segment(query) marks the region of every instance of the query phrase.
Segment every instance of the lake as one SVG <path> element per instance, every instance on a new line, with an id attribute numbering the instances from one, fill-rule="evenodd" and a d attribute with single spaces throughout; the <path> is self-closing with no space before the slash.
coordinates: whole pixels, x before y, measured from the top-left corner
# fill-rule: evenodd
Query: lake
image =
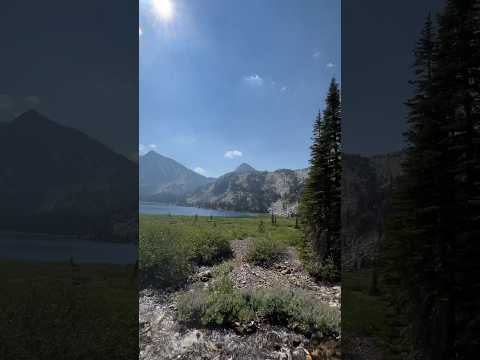
<path id="1" fill-rule="evenodd" d="M 76 263 L 130 264 L 134 264 L 137 259 L 138 250 L 136 244 L 121 244 L 110 242 L 100 242 L 87 240 L 66 236 L 30 234 L 0 234 L 0 259 L 9 260 L 48 261 L 68 261 L 72 257 Z"/>
<path id="2" fill-rule="evenodd" d="M 253 213 L 222 210 L 211 209 L 192 207 L 171 205 L 151 202 L 140 202 L 139 207 L 139 211 L 141 214 L 162 215 L 167 215 L 169 214 L 174 215 L 195 216 L 193 215 L 204 216 L 232 217 L 254 217 L 258 215 Z"/>

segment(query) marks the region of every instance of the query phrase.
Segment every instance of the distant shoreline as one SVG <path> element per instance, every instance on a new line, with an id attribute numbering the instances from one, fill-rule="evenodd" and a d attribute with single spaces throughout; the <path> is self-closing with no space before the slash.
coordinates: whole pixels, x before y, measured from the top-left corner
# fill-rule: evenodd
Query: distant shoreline
<path id="1" fill-rule="evenodd" d="M 230 210 L 218 208 L 209 208 L 192 206 L 178 205 L 148 201 L 139 201 L 139 215 L 164 215 L 168 216 L 169 214 L 173 216 L 200 216 L 207 217 L 211 216 L 222 217 L 255 217 L 263 215 L 269 215 L 266 213 L 257 213 L 246 211 Z M 160 210 L 156 212 L 152 211 L 150 212 L 142 211 L 142 205 L 156 207 Z M 174 211 L 179 209 L 184 211 Z"/>

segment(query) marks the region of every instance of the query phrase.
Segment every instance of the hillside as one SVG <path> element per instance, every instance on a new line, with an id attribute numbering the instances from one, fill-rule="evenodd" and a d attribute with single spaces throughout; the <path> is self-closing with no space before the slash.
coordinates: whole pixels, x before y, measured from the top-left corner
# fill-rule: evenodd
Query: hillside
<path id="1" fill-rule="evenodd" d="M 255 212 L 266 212 L 273 207 L 275 212 L 279 214 L 286 215 L 296 211 L 298 200 L 302 190 L 305 177 L 306 170 L 293 171 L 295 170 L 282 169 L 271 172 L 265 171 L 258 171 L 249 165 L 243 163 L 234 171 L 226 174 L 220 177 L 214 182 L 205 186 L 201 187 L 187 196 L 185 202 L 189 205 L 202 207 Z"/>
<path id="2" fill-rule="evenodd" d="M 154 151 L 151 151 L 140 157 L 139 164 L 139 184 L 140 188 L 139 192 L 140 200 L 173 203 L 183 202 L 185 194 L 192 191 L 201 186 L 212 182 L 214 180 L 203 176 L 191 170 L 174 160 L 159 154 Z"/>
<path id="3" fill-rule="evenodd" d="M 123 156 L 112 151 L 104 145 L 75 129 L 58 124 L 32 109 L 22 114 L 12 121 L 0 124 L 0 161 L 2 165 L 0 169 L 0 230 L 70 234 L 74 234 L 111 240 L 115 238 L 136 238 L 134 227 L 136 220 L 138 204 L 137 193 L 131 190 L 137 187 L 137 165 Z"/>

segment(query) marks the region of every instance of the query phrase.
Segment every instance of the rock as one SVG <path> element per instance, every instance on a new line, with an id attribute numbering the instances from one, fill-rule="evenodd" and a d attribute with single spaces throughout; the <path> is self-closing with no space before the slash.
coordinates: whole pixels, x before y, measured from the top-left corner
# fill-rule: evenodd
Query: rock
<path id="1" fill-rule="evenodd" d="M 250 321 L 246 326 L 246 333 L 249 334 L 250 334 L 256 331 L 257 330 L 257 326 L 255 322 L 256 321 Z"/>
<path id="2" fill-rule="evenodd" d="M 292 352 L 292 360 L 305 360 L 307 357 L 308 353 L 303 349 L 297 349 L 293 351 Z"/>
<path id="3" fill-rule="evenodd" d="M 248 335 L 253 333 L 257 330 L 257 326 L 254 320 L 249 322 L 245 324 L 241 324 L 240 322 L 235 322 L 233 328 L 234 331 L 239 335 Z"/>
<path id="4" fill-rule="evenodd" d="M 211 270 L 204 270 L 198 274 L 198 278 L 203 282 L 207 282 L 208 281 L 212 278 L 212 274 Z"/>
<path id="5" fill-rule="evenodd" d="M 300 345 L 302 341 L 298 338 L 296 338 L 292 340 L 292 344 L 295 348 L 299 346 L 300 346 Z"/>
<path id="6" fill-rule="evenodd" d="M 233 326 L 233 330 L 239 335 L 244 335 L 244 330 L 245 332 L 243 325 L 238 322 L 234 322 Z"/>

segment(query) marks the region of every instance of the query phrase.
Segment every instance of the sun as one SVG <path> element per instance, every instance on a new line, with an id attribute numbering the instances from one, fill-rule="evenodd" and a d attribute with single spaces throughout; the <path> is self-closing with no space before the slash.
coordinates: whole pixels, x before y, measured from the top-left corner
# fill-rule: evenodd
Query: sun
<path id="1" fill-rule="evenodd" d="M 157 16 L 162 20 L 167 22 L 171 20 L 173 20 L 172 19 L 174 15 L 174 8 L 173 4 L 171 0 L 152 0 L 152 4 L 153 10 L 156 16 Z"/>

